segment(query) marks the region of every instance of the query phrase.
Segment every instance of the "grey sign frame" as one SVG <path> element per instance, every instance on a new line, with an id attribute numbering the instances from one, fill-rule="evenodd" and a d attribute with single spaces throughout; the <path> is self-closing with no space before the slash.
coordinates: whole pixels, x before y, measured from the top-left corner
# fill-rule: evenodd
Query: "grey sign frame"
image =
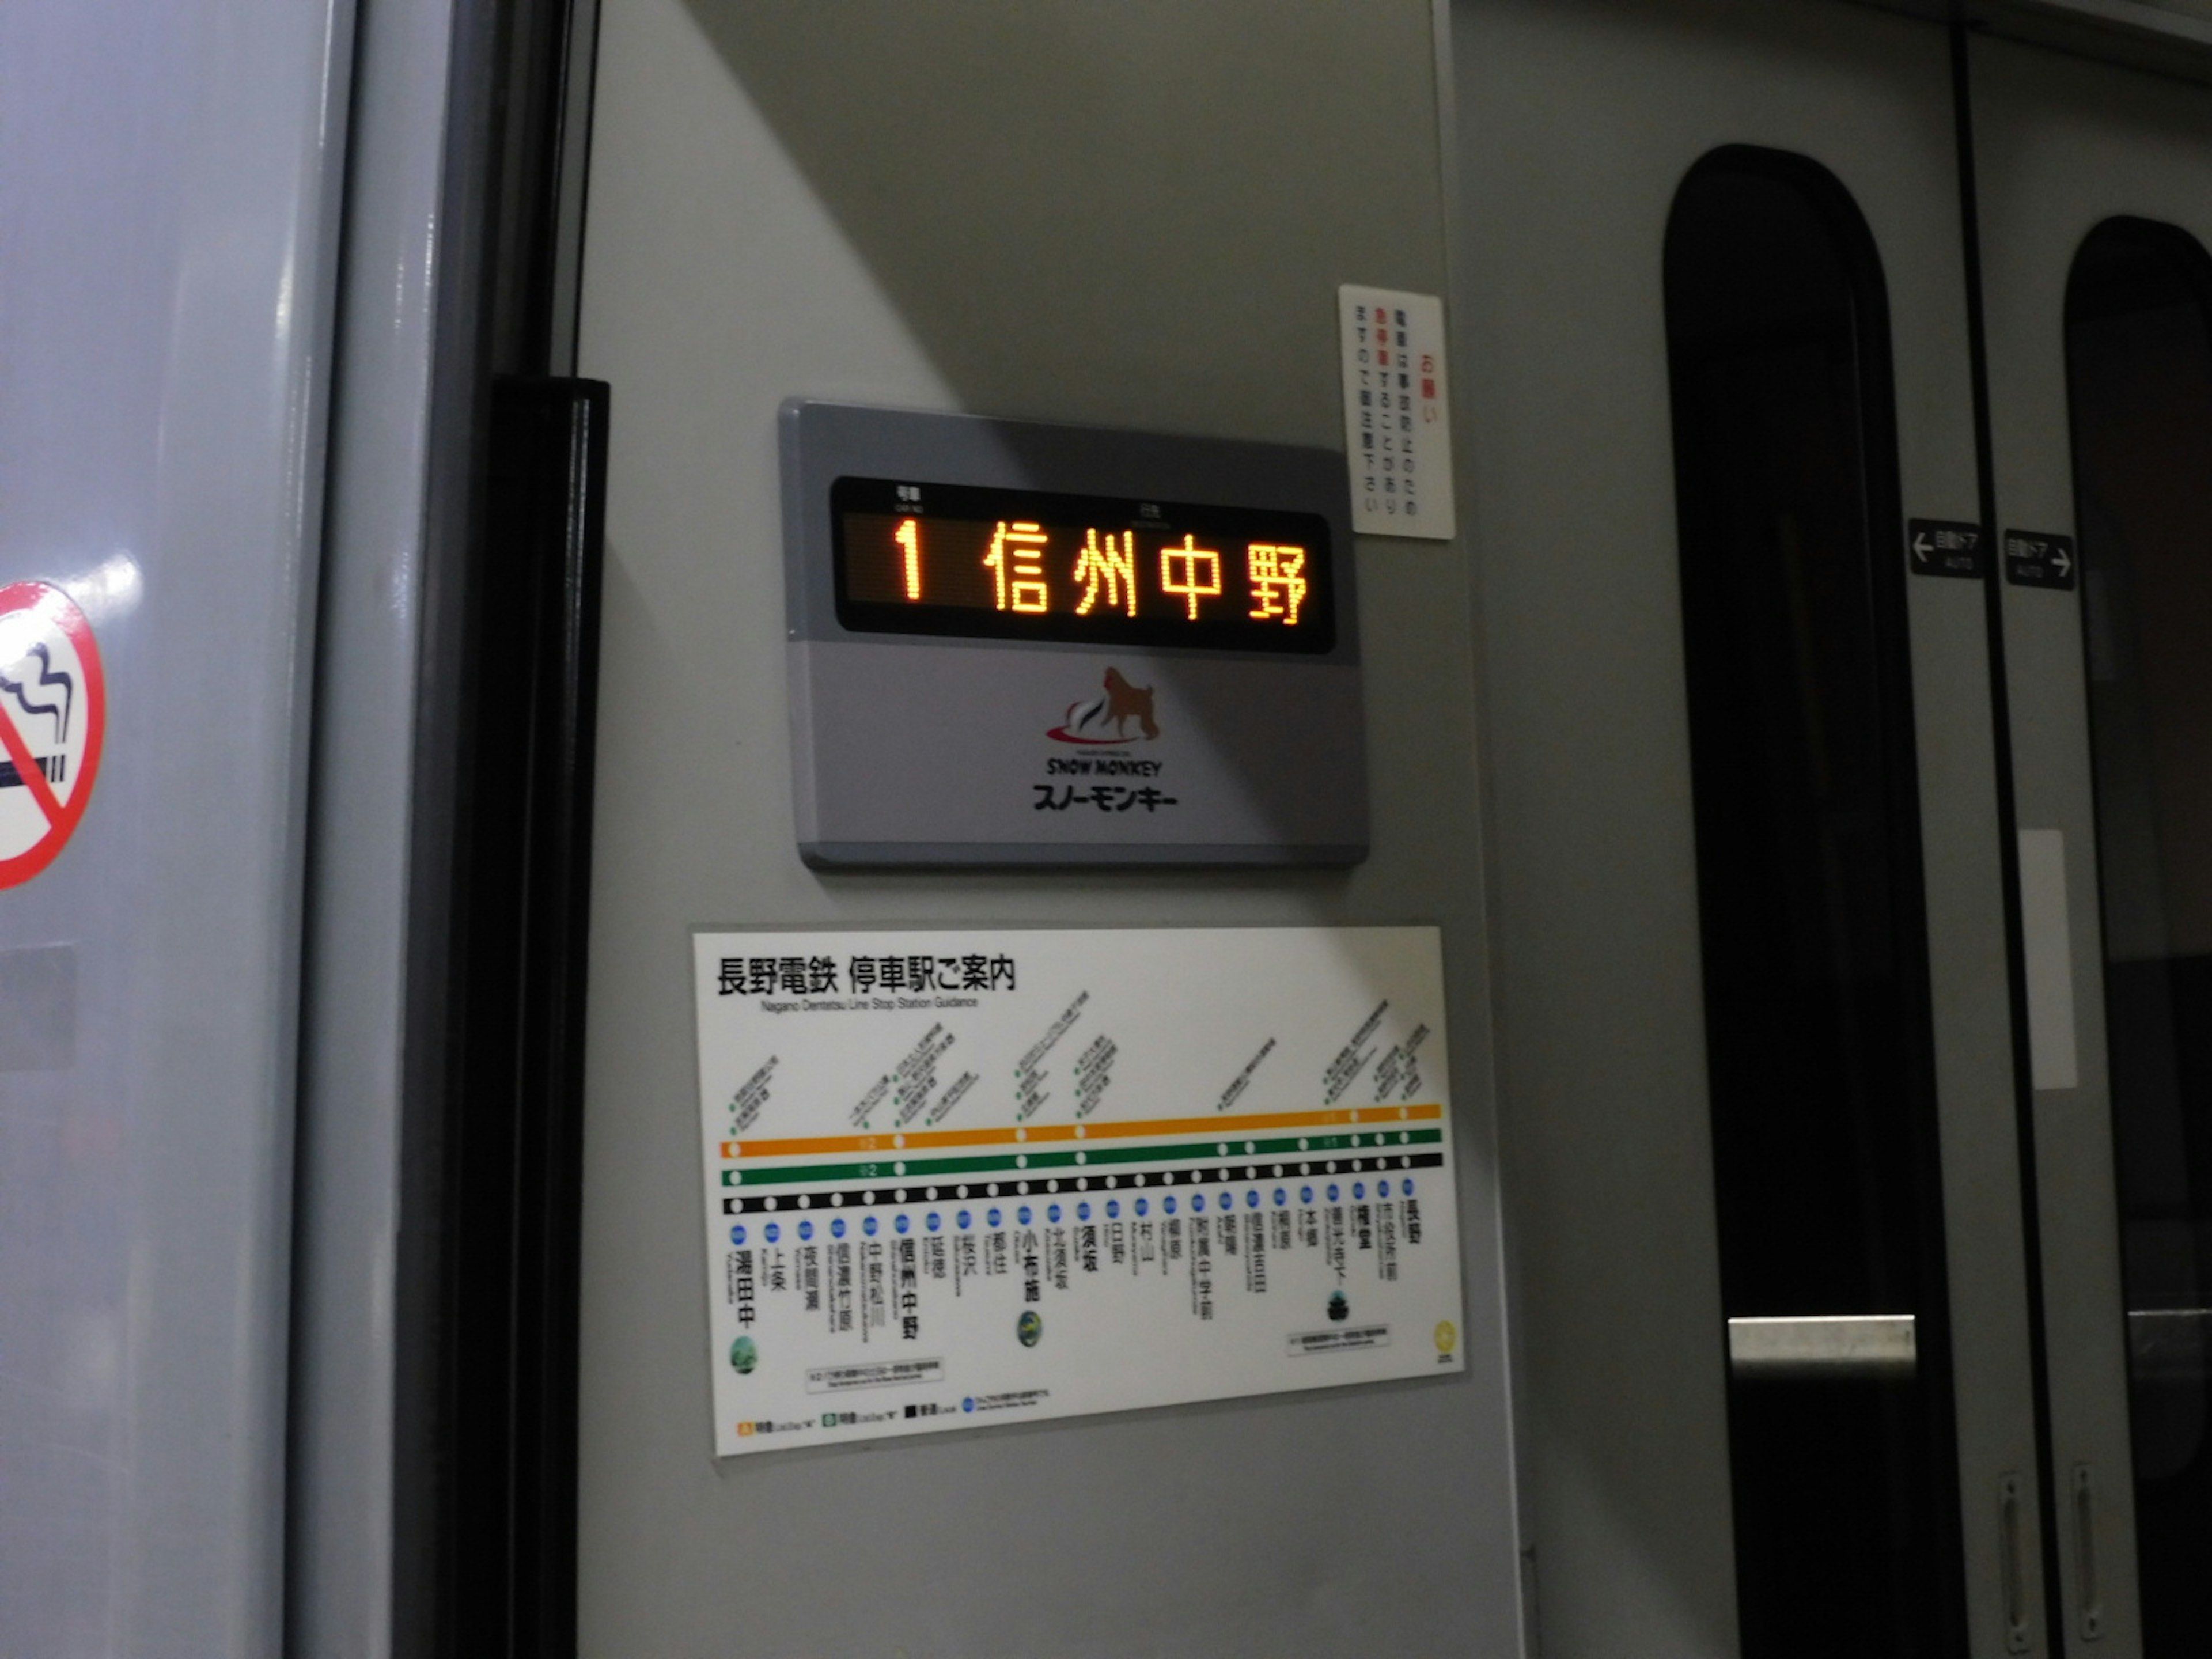
<path id="1" fill-rule="evenodd" d="M 1369 814 L 1354 550 L 1343 457 L 1331 450 L 791 399 L 779 411 L 798 850 L 813 867 L 1170 865 L 1347 866 L 1367 856 Z M 1329 525 L 1336 637 L 1330 651 L 1298 654 L 865 632 L 845 627 L 836 607 L 831 486 L 847 476 L 1315 514 Z M 1166 690 L 1177 714 L 1170 744 L 1174 812 L 1043 812 L 1029 794 L 1047 761 L 1040 721 L 1036 754 L 1014 754 L 1027 738 L 1010 704 L 1041 708 L 1065 688 L 1085 688 L 1107 666 Z"/>

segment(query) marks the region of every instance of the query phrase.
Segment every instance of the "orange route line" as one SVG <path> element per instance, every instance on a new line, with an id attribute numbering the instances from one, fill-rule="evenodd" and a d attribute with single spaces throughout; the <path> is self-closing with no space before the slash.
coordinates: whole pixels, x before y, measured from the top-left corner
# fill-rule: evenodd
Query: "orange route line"
<path id="1" fill-rule="evenodd" d="M 724 1159 L 889 1152 L 913 1152 L 939 1148 L 1195 1134 L 1240 1137 L 1250 1131 L 1434 1120 L 1442 1115 L 1441 1105 L 1431 1103 L 1406 1106 L 1381 1106 L 1301 1112 L 1091 1123 L 720 1142 L 720 1155 Z"/>

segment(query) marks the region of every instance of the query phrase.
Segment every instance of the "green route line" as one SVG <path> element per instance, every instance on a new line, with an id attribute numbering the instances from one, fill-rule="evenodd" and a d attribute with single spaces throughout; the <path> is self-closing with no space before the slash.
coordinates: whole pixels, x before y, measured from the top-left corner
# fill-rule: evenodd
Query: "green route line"
<path id="1" fill-rule="evenodd" d="M 1377 1154 L 1400 1148 L 1432 1145 L 1442 1140 L 1441 1129 L 1431 1128 L 1163 1146 L 1102 1146 L 1088 1149 L 922 1159 L 724 1170 L 722 1185 L 750 1187 L 821 1182 L 860 1181 L 896 1182 L 911 1185 L 959 1175 L 1011 1173 L 1021 1177 L 1044 1172 L 1079 1169 L 1086 1172 L 1121 1164 L 1201 1160 L 1233 1161 L 1291 1156 L 1309 1160 L 1340 1152 Z"/>

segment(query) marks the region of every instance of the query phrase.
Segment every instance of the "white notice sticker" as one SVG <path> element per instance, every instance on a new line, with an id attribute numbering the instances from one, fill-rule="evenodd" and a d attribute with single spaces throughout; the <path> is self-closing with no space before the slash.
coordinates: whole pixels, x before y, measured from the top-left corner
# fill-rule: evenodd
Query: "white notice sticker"
<path id="1" fill-rule="evenodd" d="M 1455 1371 L 1462 1364 L 1461 1273 L 1439 940 L 1433 927 L 695 933 L 715 1444 L 724 1455 Z"/>
<path id="2" fill-rule="evenodd" d="M 1443 306 L 1436 296 L 1347 285 L 1340 288 L 1340 325 L 1350 494 L 1355 530 L 1362 533 L 1445 540 L 1454 534 L 1452 466 Z"/>

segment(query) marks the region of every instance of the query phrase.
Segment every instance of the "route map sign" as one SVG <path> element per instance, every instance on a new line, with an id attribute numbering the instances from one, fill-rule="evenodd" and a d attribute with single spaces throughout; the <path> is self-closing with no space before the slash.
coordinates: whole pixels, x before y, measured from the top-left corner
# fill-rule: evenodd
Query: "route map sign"
<path id="1" fill-rule="evenodd" d="M 715 1444 L 720 1455 L 1452 1372 L 1462 1364 L 1462 1302 L 1440 946 L 1433 927 L 694 933 Z"/>
<path id="2" fill-rule="evenodd" d="M 81 609 L 58 587 L 28 580 L 0 587 L 0 890 L 29 881 L 59 855 L 85 813 L 98 769 L 106 723 L 106 684 L 91 626 Z"/>

